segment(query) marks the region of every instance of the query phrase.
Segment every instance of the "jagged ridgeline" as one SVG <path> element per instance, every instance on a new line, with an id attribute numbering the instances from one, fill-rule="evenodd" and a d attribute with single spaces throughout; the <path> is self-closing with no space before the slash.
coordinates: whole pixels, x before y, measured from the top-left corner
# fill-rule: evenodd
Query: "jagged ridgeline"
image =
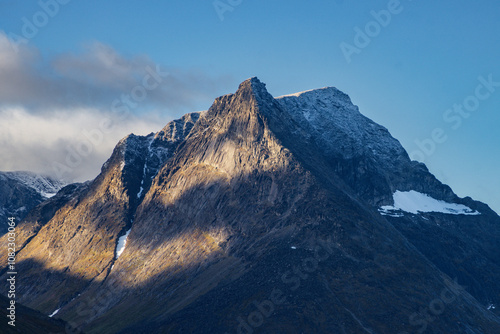
<path id="1" fill-rule="evenodd" d="M 325 88 L 274 98 L 256 77 L 243 82 L 235 93 L 217 98 L 208 111 L 190 114 L 169 123 L 162 131 L 145 136 L 130 135 L 120 141 L 95 181 L 67 186 L 31 211 L 18 226 L 18 302 L 90 333 L 423 333 L 500 333 L 500 319 L 496 306 L 500 300 L 500 217 L 483 203 L 456 196 L 450 188 L 435 178 L 422 163 L 411 160 L 398 141 L 384 128 L 362 115 L 347 95 L 334 88 Z M 1 254 L 2 265 L 6 264 L 6 254 Z"/>

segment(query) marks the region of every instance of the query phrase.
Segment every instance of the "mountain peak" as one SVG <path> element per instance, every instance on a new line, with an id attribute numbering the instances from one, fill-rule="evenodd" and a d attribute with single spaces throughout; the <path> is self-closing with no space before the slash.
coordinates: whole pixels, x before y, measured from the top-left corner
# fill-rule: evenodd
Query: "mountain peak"
<path id="1" fill-rule="evenodd" d="M 61 180 L 54 179 L 53 177 L 32 172 L 26 171 L 17 171 L 15 172 L 8 172 L 2 173 L 6 176 L 16 180 L 20 182 L 26 186 L 35 190 L 39 193 L 45 198 L 53 197 L 60 189 L 64 187 L 67 183 Z"/>
<path id="2" fill-rule="evenodd" d="M 248 91 L 248 92 L 257 90 L 258 91 L 266 90 L 265 88 L 265 84 L 260 81 L 257 77 L 251 77 L 242 82 L 239 86 L 238 89 L 235 94 L 238 94 L 238 92 L 244 92 Z"/>
<path id="3" fill-rule="evenodd" d="M 349 96 L 335 87 L 328 87 L 318 88 L 285 95 L 277 97 L 276 99 L 290 99 L 299 98 L 313 102 L 321 101 L 326 102 L 336 101 L 338 103 L 342 104 L 347 107 L 348 106 L 354 106 Z"/>
<path id="4" fill-rule="evenodd" d="M 412 331 L 413 311 L 428 308 L 439 294 L 447 297 L 446 312 L 433 322 L 433 333 L 463 332 L 476 327 L 484 333 L 500 333 L 500 323 L 492 310 L 500 295 L 500 266 L 495 260 L 499 252 L 500 218 L 480 202 L 458 198 L 449 187 L 442 184 L 420 164 L 413 163 L 397 140 L 384 128 L 362 115 L 347 95 L 332 86 L 273 98 L 259 78 L 253 77 L 242 82 L 235 93 L 218 97 L 207 112 L 189 114 L 166 125 L 160 132 L 146 136 L 130 135 L 120 142 L 100 176 L 88 184 L 67 187 L 33 211 L 16 229 L 17 269 L 23 273 L 19 302 L 50 315 L 56 315 L 87 332 L 125 333 L 272 332 L 308 333 Z M 83 314 L 102 293 L 107 295 L 105 302 Z M 0 254 L 0 263 L 8 264 L 7 252 Z M 9 241 L 7 235 L 0 242 L 5 248 Z M 7 267 L 0 278 L 7 279 Z"/>
<path id="5" fill-rule="evenodd" d="M 265 84 L 261 82 L 258 78 L 259 77 L 254 76 L 245 80 L 239 85 L 239 89 L 246 87 L 254 87 L 263 86 L 265 89 Z"/>
<path id="6" fill-rule="evenodd" d="M 260 100 L 260 105 L 273 101 L 275 99 L 269 93 L 266 88 L 266 84 L 262 82 L 256 77 L 251 77 L 240 84 L 238 89 L 235 95 L 237 98 L 241 98 L 250 100 L 255 99 L 258 103 Z"/>

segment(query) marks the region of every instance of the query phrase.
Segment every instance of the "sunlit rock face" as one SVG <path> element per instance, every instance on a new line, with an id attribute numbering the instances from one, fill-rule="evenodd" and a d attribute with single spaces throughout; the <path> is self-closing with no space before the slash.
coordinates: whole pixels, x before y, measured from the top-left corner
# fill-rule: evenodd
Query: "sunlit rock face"
<path id="1" fill-rule="evenodd" d="M 48 315 L 59 309 L 55 315 L 88 333 L 394 333 L 426 331 L 434 333 L 499 333 L 500 321 L 490 304 L 498 304 L 500 271 L 499 256 L 500 218 L 483 203 L 460 198 L 428 172 L 424 165 L 410 160 L 403 148 L 386 129 L 363 116 L 347 95 L 331 87 L 274 98 L 256 77 L 243 82 L 235 93 L 217 98 L 209 110 L 187 115 L 168 124 L 162 131 L 145 136 L 130 135 L 120 141 L 95 181 L 69 186 L 31 212 L 19 226 L 21 250 L 18 254 L 20 277 L 20 301 Z M 448 208 L 476 214 L 457 215 L 434 211 L 404 211 L 396 194 L 414 191 L 446 204 Z M 442 308 L 439 314 L 427 313 L 438 302 Z"/>

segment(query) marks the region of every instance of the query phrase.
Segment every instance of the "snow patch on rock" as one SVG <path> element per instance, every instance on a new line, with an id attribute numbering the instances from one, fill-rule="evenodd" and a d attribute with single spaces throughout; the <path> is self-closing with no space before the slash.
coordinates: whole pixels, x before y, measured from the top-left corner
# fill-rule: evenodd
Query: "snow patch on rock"
<path id="1" fill-rule="evenodd" d="M 125 249 L 127 241 L 128 236 L 131 230 L 130 228 L 125 234 L 119 238 L 116 250 L 116 255 L 115 259 L 118 259 Z"/>
<path id="2" fill-rule="evenodd" d="M 435 199 L 428 195 L 413 190 L 405 192 L 397 191 L 393 194 L 394 205 L 390 206 L 383 206 L 379 208 L 379 212 L 383 215 L 388 215 L 394 217 L 399 217 L 403 216 L 401 211 L 416 214 L 430 212 L 434 212 L 458 215 L 479 215 L 479 211 L 474 211 L 465 205 L 454 203 L 450 203 L 440 200 Z"/>
<path id="3" fill-rule="evenodd" d="M 51 318 L 59 312 L 60 308 L 57 309 L 52 313 L 48 316 L 51 317 Z"/>
<path id="4" fill-rule="evenodd" d="M 137 194 L 137 198 L 140 198 L 142 195 L 144 188 L 144 183 L 146 176 L 148 164 L 148 160 L 152 155 L 151 150 L 154 139 L 155 139 L 154 136 L 152 136 L 149 142 L 147 149 L 146 159 L 145 159 L 143 167 L 143 175 L 142 175 L 140 188 Z"/>

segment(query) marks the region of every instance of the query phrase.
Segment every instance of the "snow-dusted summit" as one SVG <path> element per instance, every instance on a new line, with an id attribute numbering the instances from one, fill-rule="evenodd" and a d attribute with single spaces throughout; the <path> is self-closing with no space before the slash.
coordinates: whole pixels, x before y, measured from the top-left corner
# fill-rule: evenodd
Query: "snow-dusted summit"
<path id="1" fill-rule="evenodd" d="M 26 216 L 30 210 L 42 202 L 55 195 L 66 183 L 47 176 L 43 176 L 35 173 L 21 171 L 23 172 L 0 172 L 0 220 L 6 222 L 8 217 L 15 217 L 18 222 Z M 0 224 L 0 235 L 7 231 L 7 224 Z"/>
<path id="2" fill-rule="evenodd" d="M 374 122 L 360 113 L 358 107 L 354 105 L 348 95 L 333 87 L 326 87 L 283 96 L 276 98 L 285 110 L 289 112 L 293 119 L 306 129 L 316 140 L 319 145 L 324 148 L 327 155 L 340 156 L 349 159 L 369 153 L 382 162 L 386 163 L 405 153 L 399 142 L 391 136 L 386 128 Z"/>
<path id="3" fill-rule="evenodd" d="M 28 187 L 33 189 L 42 195 L 43 197 L 48 198 L 52 197 L 63 187 L 68 183 L 51 177 L 35 173 L 26 171 L 16 171 L 14 172 L 7 172 L 1 173 L 5 176 L 18 181 Z"/>

